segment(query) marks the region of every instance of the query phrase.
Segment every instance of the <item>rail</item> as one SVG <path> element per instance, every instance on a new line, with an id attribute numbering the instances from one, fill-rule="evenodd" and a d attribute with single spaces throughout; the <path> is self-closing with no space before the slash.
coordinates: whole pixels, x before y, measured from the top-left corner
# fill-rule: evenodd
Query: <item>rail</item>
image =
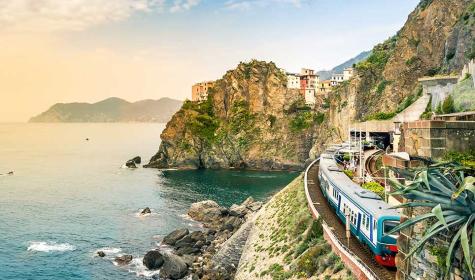
<path id="1" fill-rule="evenodd" d="M 337 253 L 339 253 L 343 261 L 347 266 L 351 267 L 354 274 L 358 276 L 358 279 L 365 280 L 382 280 L 388 278 L 381 278 L 357 256 L 345 245 L 340 241 L 334 233 L 331 227 L 322 219 L 322 225 L 324 232 L 328 238 L 327 241 L 337 249 Z M 309 189 L 309 182 L 313 183 L 313 179 L 309 179 L 309 173 L 313 166 L 319 162 L 319 159 L 317 159 L 308 165 L 305 171 L 304 178 L 304 183 L 305 193 L 307 200 L 308 206 L 314 218 L 319 218 L 320 215 L 315 206 L 315 204 L 311 197 Z"/>

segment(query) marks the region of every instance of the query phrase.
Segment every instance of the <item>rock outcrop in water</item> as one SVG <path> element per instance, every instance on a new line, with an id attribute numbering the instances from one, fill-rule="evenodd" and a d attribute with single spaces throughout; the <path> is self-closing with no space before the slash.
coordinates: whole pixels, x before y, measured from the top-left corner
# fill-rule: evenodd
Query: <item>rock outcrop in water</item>
<path id="1" fill-rule="evenodd" d="M 217 80 L 214 87 L 210 89 L 208 100 L 200 103 L 187 101 L 172 118 L 161 135 L 162 141 L 158 152 L 146 167 L 165 168 L 239 168 L 269 170 L 302 170 L 312 144 L 313 135 L 311 130 L 324 120 L 305 105 L 303 98 L 298 89 L 287 89 L 286 84 L 286 76 L 275 64 L 254 60 L 248 63 L 240 63 L 236 69 L 228 71 L 221 79 Z"/>

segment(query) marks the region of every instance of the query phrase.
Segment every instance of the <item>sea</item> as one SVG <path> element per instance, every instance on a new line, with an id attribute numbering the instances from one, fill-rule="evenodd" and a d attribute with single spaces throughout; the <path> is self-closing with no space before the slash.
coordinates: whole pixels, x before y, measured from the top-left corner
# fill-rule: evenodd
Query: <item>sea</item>
<path id="1" fill-rule="evenodd" d="M 296 177 L 298 173 L 213 170 L 191 170 L 187 171 L 150 169 L 144 168 L 130 169 L 124 168 L 124 163 L 135 156 L 141 156 L 145 163 L 158 149 L 164 124 L 123 123 L 105 124 L 64 124 L 17 123 L 0 125 L 0 279 L 64 280 L 69 279 L 146 279 L 158 276 L 156 271 L 148 271 L 142 264 L 142 257 L 148 250 L 159 247 L 160 239 L 174 229 L 184 227 L 198 231 L 202 226 L 185 215 L 192 202 L 210 199 L 228 207 L 251 196 L 258 200 L 266 200 Z M 130 254 L 135 257 L 129 266 L 117 266 L 113 258 L 122 254 Z M 145 206 L 152 208 L 152 214 L 144 216 L 138 215 Z M 99 258 L 96 253 L 99 249 L 106 253 L 106 258 Z"/>

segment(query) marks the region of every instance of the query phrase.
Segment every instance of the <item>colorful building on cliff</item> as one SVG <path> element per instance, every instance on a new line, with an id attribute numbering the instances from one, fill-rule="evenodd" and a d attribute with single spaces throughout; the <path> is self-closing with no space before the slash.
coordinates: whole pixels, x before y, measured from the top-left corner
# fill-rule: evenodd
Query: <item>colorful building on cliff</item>
<path id="1" fill-rule="evenodd" d="M 300 89 L 300 75 L 296 73 L 288 73 L 288 72 L 286 73 L 287 79 L 287 88 L 292 89 Z"/>
<path id="2" fill-rule="evenodd" d="M 318 76 L 313 69 L 310 69 L 302 68 L 300 74 L 300 91 L 302 95 L 303 95 L 305 99 L 305 103 L 312 106 L 315 104 L 316 100 L 316 91 L 317 85 L 319 81 L 319 77 Z"/>
<path id="3" fill-rule="evenodd" d="M 350 67 L 346 68 L 345 68 L 343 72 L 343 81 L 346 81 L 350 79 L 354 74 L 354 68 Z"/>
<path id="4" fill-rule="evenodd" d="M 208 90 L 212 87 L 214 86 L 214 81 L 207 81 L 203 82 L 197 83 L 192 86 L 192 101 L 196 101 L 197 102 L 206 100 L 208 95 Z"/>
<path id="5" fill-rule="evenodd" d="M 326 96 L 331 92 L 332 88 L 332 81 L 330 80 L 323 80 L 325 81 L 320 81 L 317 86 L 316 90 L 316 94 L 319 95 Z"/>

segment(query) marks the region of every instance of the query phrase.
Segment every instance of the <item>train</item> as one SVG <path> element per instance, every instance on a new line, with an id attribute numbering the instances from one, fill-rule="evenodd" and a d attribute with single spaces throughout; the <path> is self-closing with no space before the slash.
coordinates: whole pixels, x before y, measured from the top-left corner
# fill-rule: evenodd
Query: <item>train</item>
<path id="1" fill-rule="evenodd" d="M 363 188 L 354 182 L 346 175 L 342 171 L 336 164 L 333 154 L 321 154 L 319 164 L 319 175 L 320 187 L 326 199 L 335 212 L 338 218 L 346 225 L 347 217 L 350 224 L 350 228 L 351 234 L 355 237 L 374 254 L 376 262 L 387 267 L 395 267 L 395 258 L 398 251 L 396 242 L 398 237 L 398 234 L 387 234 L 399 224 L 401 215 L 399 210 L 393 209 L 376 194 Z"/>

